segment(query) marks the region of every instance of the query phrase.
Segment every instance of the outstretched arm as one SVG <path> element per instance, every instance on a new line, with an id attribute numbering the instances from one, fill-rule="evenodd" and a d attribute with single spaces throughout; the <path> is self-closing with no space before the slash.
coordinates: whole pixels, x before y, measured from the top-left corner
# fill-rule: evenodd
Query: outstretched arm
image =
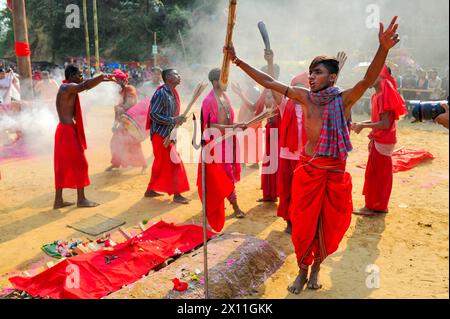
<path id="1" fill-rule="evenodd" d="M 229 53 L 232 61 L 253 79 L 258 83 L 264 87 L 271 90 L 275 91 L 281 94 L 297 101 L 304 104 L 307 102 L 308 96 L 309 91 L 305 89 L 297 87 L 291 87 L 287 85 L 275 80 L 269 75 L 253 67 L 237 57 L 233 46 L 229 47 L 225 47 L 224 51 Z"/>
<path id="2" fill-rule="evenodd" d="M 381 72 L 386 60 L 389 50 L 395 46 L 400 41 L 399 36 L 396 32 L 398 28 L 398 24 L 396 22 L 398 17 L 396 15 L 385 32 L 384 29 L 384 25 L 380 23 L 379 39 L 380 45 L 374 59 L 368 69 L 364 78 L 352 88 L 343 92 L 342 97 L 343 97 L 345 109 L 347 114 L 350 114 L 351 108 L 375 82 Z"/>
<path id="3" fill-rule="evenodd" d="M 70 93 L 75 94 L 80 93 L 84 91 L 89 90 L 99 85 L 100 83 L 105 82 L 114 82 L 115 78 L 111 75 L 100 75 L 92 79 L 87 80 L 79 84 L 73 83 L 67 83 L 63 89 Z"/>
<path id="4" fill-rule="evenodd" d="M 380 121 L 377 122 L 367 121 L 362 122 L 358 123 L 353 123 L 351 128 L 355 133 L 360 134 L 363 129 L 376 129 L 385 130 L 389 128 L 390 126 L 391 120 L 393 117 L 392 111 L 387 113 L 384 113 L 380 114 Z"/>

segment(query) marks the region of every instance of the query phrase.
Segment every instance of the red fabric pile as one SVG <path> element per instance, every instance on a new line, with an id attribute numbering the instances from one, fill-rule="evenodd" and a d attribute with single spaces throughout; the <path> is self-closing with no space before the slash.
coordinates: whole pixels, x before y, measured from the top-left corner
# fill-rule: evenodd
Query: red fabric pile
<path id="1" fill-rule="evenodd" d="M 418 166 L 419 164 L 428 159 L 435 159 L 435 157 L 429 152 L 423 149 L 418 148 L 416 149 L 402 148 L 402 149 L 395 151 L 392 156 L 393 164 L 393 172 L 396 173 L 410 170 Z M 361 165 L 357 165 L 360 168 L 366 169 L 366 164 Z"/>
<path id="2" fill-rule="evenodd" d="M 133 283 L 169 258 L 189 251 L 197 247 L 203 243 L 203 228 L 193 225 L 177 226 L 163 222 L 159 222 L 144 232 L 126 242 L 107 249 L 103 249 L 98 251 L 69 258 L 49 269 L 33 277 L 13 277 L 9 279 L 16 289 L 25 291 L 33 296 L 48 297 L 55 299 L 98 299 L 118 290 L 122 287 Z M 215 235 L 212 232 L 208 232 L 208 239 Z"/>

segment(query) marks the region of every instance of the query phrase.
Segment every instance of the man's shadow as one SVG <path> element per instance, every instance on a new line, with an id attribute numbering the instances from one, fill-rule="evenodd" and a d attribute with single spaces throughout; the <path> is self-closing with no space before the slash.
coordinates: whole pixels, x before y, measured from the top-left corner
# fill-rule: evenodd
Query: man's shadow
<path id="1" fill-rule="evenodd" d="M 328 263 L 332 270 L 330 274 L 332 285 L 328 291 L 332 292 L 338 289 L 340 293 L 340 298 L 356 298 L 361 299 L 369 297 L 374 289 L 376 289 L 376 281 L 370 278 L 382 275 L 382 269 L 378 273 L 379 267 L 376 260 L 380 257 L 380 251 L 379 246 L 385 227 L 385 214 L 375 217 L 357 217 L 356 223 L 354 229 L 350 238 L 348 238 L 345 250 L 330 257 L 336 257 L 328 259 Z"/>

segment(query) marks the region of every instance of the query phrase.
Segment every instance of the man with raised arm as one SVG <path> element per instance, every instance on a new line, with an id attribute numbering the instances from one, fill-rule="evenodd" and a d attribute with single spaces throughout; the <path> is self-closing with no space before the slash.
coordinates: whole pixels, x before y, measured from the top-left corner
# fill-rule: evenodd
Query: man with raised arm
<path id="1" fill-rule="evenodd" d="M 84 188 L 90 184 L 90 180 L 88 174 L 88 164 L 84 152 L 87 148 L 84 130 L 81 106 L 78 94 L 86 90 L 92 89 L 103 82 L 110 81 L 115 81 L 112 75 L 101 75 L 95 78 L 89 80 L 83 81 L 83 75 L 79 68 L 73 65 L 68 65 L 65 70 L 65 80 L 59 89 L 56 100 L 56 107 L 60 123 L 58 124 L 55 135 L 54 158 L 55 182 L 56 193 L 55 194 L 54 209 L 63 208 L 74 204 L 72 203 L 64 202 L 62 194 L 64 188 L 68 188 L 77 189 L 77 193 L 78 197 L 77 202 L 77 207 L 94 207 L 99 205 L 85 198 Z"/>
<path id="2" fill-rule="evenodd" d="M 298 102 L 305 112 L 305 125 L 308 142 L 294 175 L 290 213 L 292 225 L 292 238 L 300 271 L 294 283 L 288 288 L 291 293 L 299 294 L 307 283 L 309 289 L 320 289 L 319 279 L 320 265 L 329 255 L 335 252 L 350 224 L 352 213 L 352 185 L 350 173 L 345 172 L 347 155 L 352 149 L 349 136 L 349 126 L 352 107 L 374 83 L 382 70 L 390 49 L 399 42 L 399 37 L 396 33 L 398 26 L 395 16 L 386 31 L 380 22 L 379 41 L 379 48 L 364 78 L 352 88 L 342 91 L 334 86 L 339 72 L 339 62 L 333 57 L 320 56 L 314 59 L 310 67 L 309 81 L 311 90 L 298 87 L 291 87 L 275 80 L 268 75 L 249 65 L 237 57 L 233 47 L 224 48 L 230 55 L 233 62 L 257 82 L 267 88 L 282 94 Z M 312 264 L 311 275 L 308 270 Z"/>

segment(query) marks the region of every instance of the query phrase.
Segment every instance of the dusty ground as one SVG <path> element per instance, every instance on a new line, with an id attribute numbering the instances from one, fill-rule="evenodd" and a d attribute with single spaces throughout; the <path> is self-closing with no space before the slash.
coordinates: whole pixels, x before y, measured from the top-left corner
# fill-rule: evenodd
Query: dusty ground
<path id="1" fill-rule="evenodd" d="M 236 186 L 240 204 L 247 213 L 246 220 L 227 219 L 225 231 L 246 233 L 267 240 L 275 247 L 287 255 L 286 263 L 259 289 L 258 297 L 263 298 L 448 298 L 449 266 L 448 256 L 449 246 L 449 155 L 448 132 L 431 124 L 413 125 L 401 122 L 399 133 L 399 146 L 422 147 L 433 153 L 438 158 L 411 171 L 396 174 L 389 215 L 382 219 L 354 217 L 351 226 L 338 251 L 325 262 L 322 273 L 323 290 L 315 292 L 305 291 L 299 297 L 288 294 L 286 287 L 297 275 L 297 267 L 290 238 L 284 232 L 284 222 L 276 217 L 276 205 L 261 205 L 255 202 L 262 195 L 259 189 L 260 179 L 258 170 L 245 169 L 243 173 L 244 179 Z M 149 180 L 149 169 L 146 175 L 139 175 L 139 169 L 128 169 L 111 173 L 104 172 L 110 161 L 109 144 L 112 113 L 110 109 L 102 108 L 89 114 L 87 133 L 89 148 L 87 152 L 92 184 L 87 190 L 88 197 L 103 204 L 97 208 L 89 210 L 70 208 L 53 211 L 53 158 L 51 153 L 23 161 L 1 164 L 0 202 L 0 288 L 10 287 L 7 277 L 18 270 L 28 269 L 31 261 L 42 257 L 40 245 L 59 239 L 69 239 L 81 235 L 65 225 L 98 213 L 125 220 L 129 227 L 145 219 L 162 220 L 178 223 L 201 223 L 201 203 L 198 198 L 195 185 L 197 164 L 186 164 L 192 190 L 186 195 L 194 201 L 188 206 L 174 205 L 168 196 L 157 199 L 144 199 L 143 195 Z M 354 183 L 354 207 L 360 207 L 363 203 L 362 190 L 364 171 L 355 166 L 367 160 L 367 133 L 360 136 L 353 136 L 354 150 L 349 160 L 348 169 L 352 174 Z M 366 284 L 368 265 L 376 265 L 380 271 L 380 289 L 369 289 Z M 65 191 L 65 199 L 75 201 L 75 191 Z M 144 142 L 145 154 L 150 156 L 151 149 L 149 142 Z M 227 215 L 232 214 L 231 208 L 227 204 Z"/>

